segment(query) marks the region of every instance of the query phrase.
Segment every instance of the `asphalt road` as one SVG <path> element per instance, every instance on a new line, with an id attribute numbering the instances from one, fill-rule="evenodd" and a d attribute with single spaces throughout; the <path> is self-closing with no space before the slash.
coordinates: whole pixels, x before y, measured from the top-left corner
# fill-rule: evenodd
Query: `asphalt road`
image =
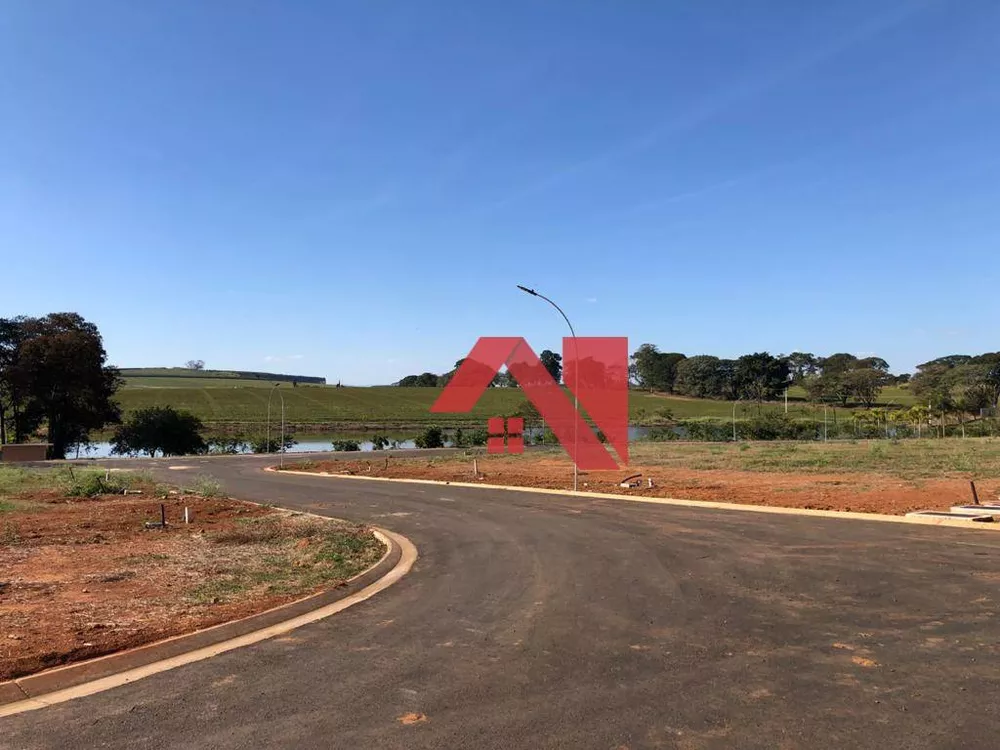
<path id="1" fill-rule="evenodd" d="M 0 748 L 670 748 L 992 748 L 1000 744 L 1000 624 L 996 615 L 1000 535 L 928 527 L 685 508 L 477 489 L 263 474 L 260 457 L 175 461 L 216 475 L 233 495 L 386 526 L 411 538 L 421 555 L 409 576 L 369 601 L 294 633 L 79 700 L 0 720 Z M 410 713 L 426 717 L 411 724 L 399 720 Z"/>

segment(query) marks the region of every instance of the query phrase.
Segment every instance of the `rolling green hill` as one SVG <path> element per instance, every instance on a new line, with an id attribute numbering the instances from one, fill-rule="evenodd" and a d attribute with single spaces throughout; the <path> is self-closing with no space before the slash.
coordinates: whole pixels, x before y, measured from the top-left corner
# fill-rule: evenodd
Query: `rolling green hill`
<path id="1" fill-rule="evenodd" d="M 188 368 L 177 367 L 173 368 L 121 368 L 120 372 L 130 386 L 141 385 L 156 387 L 208 387 L 232 385 L 232 381 L 237 380 L 243 385 L 269 386 L 276 382 L 291 382 L 325 385 L 326 379 L 321 377 L 250 371 L 198 370 Z"/>
<path id="2" fill-rule="evenodd" d="M 440 388 L 407 388 L 388 386 L 364 387 L 340 387 L 313 385 L 293 386 L 289 383 L 276 389 L 271 398 L 272 419 L 280 413 L 280 402 L 284 399 L 287 421 L 302 425 L 369 425 L 404 426 L 436 423 L 447 425 L 482 423 L 487 417 L 514 413 L 525 400 L 520 389 L 499 388 L 489 389 L 470 414 L 431 414 L 429 408 L 440 392 Z M 191 412 L 207 422 L 247 423 L 262 422 L 265 418 L 270 390 L 265 382 L 237 378 L 195 377 L 162 378 L 141 376 L 126 378 L 126 387 L 116 396 L 126 412 L 153 405 L 168 405 Z M 733 402 L 691 399 L 632 391 L 630 395 L 630 418 L 635 424 L 648 421 L 668 409 L 675 418 L 732 418 Z M 801 393 L 790 392 L 789 414 L 794 418 L 822 418 L 823 408 L 803 402 Z M 903 389 L 886 389 L 883 401 L 907 405 L 913 401 Z M 756 412 L 756 406 L 739 402 L 736 406 L 736 417 L 742 418 Z M 765 410 L 783 411 L 783 403 L 765 404 Z"/>

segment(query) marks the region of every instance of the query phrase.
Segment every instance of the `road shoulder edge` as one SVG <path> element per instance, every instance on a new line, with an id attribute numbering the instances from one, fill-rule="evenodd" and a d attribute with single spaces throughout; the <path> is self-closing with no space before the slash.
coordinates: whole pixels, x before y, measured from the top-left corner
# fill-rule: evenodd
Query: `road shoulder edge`
<path id="1" fill-rule="evenodd" d="M 621 494 L 566 490 L 452 481 L 408 478 L 376 477 L 343 473 L 300 471 L 267 467 L 263 471 L 292 475 L 361 480 L 366 481 L 405 483 L 470 488 L 587 498 L 726 511 L 737 511 L 755 513 L 841 519 L 928 526 L 941 526 L 960 529 L 974 529 L 1000 531 L 1000 523 L 985 523 L 936 517 L 916 517 L 847 511 L 795 508 L 673 498 L 634 496 Z"/>
<path id="2" fill-rule="evenodd" d="M 387 546 L 386 551 L 377 563 L 337 587 L 250 616 L 90 660 L 58 667 L 31 675 L 0 683 L 0 718 L 40 708 L 111 689 L 165 671 L 271 638 L 325 618 L 366 600 L 395 583 L 410 571 L 418 556 L 417 548 L 406 537 L 382 528 L 372 527 L 375 536 Z"/>

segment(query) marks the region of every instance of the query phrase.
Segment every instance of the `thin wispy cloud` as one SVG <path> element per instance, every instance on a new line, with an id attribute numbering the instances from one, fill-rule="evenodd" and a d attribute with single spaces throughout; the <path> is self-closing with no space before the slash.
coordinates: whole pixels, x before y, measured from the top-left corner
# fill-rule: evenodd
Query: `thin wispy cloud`
<path id="1" fill-rule="evenodd" d="M 810 52 L 787 65 L 746 80 L 716 96 L 710 97 L 690 109 L 604 151 L 566 165 L 484 207 L 482 213 L 487 214 L 546 190 L 580 174 L 646 151 L 670 136 L 693 130 L 718 115 L 796 78 L 805 72 L 859 44 L 897 26 L 938 0 L 926 0 L 895 8 L 891 11 L 877 15 L 843 35 L 817 46 Z"/>
<path id="2" fill-rule="evenodd" d="M 632 205 L 603 214 L 603 218 L 618 218 L 630 216 L 689 200 L 700 198 L 708 195 L 760 180 L 780 171 L 804 164 L 818 157 L 812 156 L 780 161 L 755 170 L 703 186 L 641 201 Z"/>
<path id="3" fill-rule="evenodd" d="M 326 218 L 338 220 L 358 217 L 373 213 L 393 203 L 398 198 L 397 182 L 393 180 L 382 185 L 371 195 L 361 199 L 348 201 L 338 204 L 327 214 Z"/>

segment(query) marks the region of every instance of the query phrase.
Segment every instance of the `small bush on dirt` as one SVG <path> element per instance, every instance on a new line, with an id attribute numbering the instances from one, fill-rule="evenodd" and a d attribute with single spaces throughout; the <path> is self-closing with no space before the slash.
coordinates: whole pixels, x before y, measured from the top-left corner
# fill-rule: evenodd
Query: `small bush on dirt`
<path id="1" fill-rule="evenodd" d="M 352 452 L 361 450 L 359 442 L 351 439 L 345 439 L 341 440 L 333 440 L 332 447 L 334 451 Z"/>
<path id="2" fill-rule="evenodd" d="M 445 446 L 443 432 L 441 428 L 437 426 L 430 426 L 415 438 L 415 446 L 420 449 L 441 448 Z"/>
<path id="3" fill-rule="evenodd" d="M 191 489 L 196 493 L 205 497 L 214 497 L 219 496 L 222 492 L 220 483 L 211 477 L 206 475 L 199 475 L 194 479 Z"/>
<path id="4" fill-rule="evenodd" d="M 372 450 L 377 451 L 386 449 L 390 444 L 390 440 L 386 436 L 379 434 L 374 434 L 371 440 L 372 444 Z"/>
<path id="5" fill-rule="evenodd" d="M 73 471 L 71 468 L 66 477 L 66 495 L 73 497 L 93 497 L 109 494 L 120 494 L 133 485 L 129 476 L 123 473 L 115 473 L 99 471 Z"/>

